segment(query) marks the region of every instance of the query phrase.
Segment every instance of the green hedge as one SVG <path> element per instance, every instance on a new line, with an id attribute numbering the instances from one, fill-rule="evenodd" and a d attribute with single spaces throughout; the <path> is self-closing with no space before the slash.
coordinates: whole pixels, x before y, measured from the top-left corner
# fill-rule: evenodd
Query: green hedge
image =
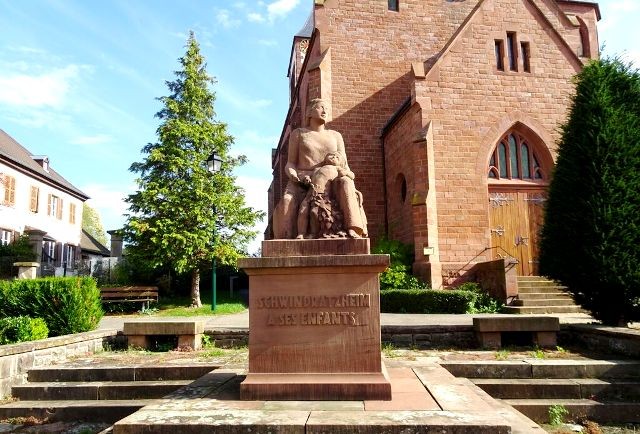
<path id="1" fill-rule="evenodd" d="M 42 318 L 32 318 L 25 316 L 3 318 L 0 320 L 0 345 L 37 340 L 47 338 L 49 331 L 45 322 Z"/>
<path id="2" fill-rule="evenodd" d="M 380 291 L 381 305 L 381 311 L 389 313 L 445 313 L 460 314 L 469 312 L 473 310 L 477 297 L 476 293 L 470 291 L 452 290 L 431 290 L 409 289 L 391 289 Z"/>
<path id="3" fill-rule="evenodd" d="M 0 282 L 0 317 L 30 316 L 43 318 L 52 336 L 56 336 L 89 331 L 95 329 L 103 315 L 99 291 L 94 280 L 89 277 L 51 277 L 53 278 L 24 279 Z"/>

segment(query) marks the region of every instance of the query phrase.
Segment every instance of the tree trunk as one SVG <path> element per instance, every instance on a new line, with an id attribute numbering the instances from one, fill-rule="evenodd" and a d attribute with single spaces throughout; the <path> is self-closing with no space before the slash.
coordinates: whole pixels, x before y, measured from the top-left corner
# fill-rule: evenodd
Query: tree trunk
<path id="1" fill-rule="evenodd" d="M 191 307 L 201 307 L 202 305 L 200 295 L 200 274 L 198 269 L 192 270 L 191 291 Z"/>

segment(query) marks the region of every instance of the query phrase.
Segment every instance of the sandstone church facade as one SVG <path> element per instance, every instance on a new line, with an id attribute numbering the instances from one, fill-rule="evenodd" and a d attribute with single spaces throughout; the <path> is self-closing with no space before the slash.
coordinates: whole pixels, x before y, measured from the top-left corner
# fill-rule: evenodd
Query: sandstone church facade
<path id="1" fill-rule="evenodd" d="M 328 127 L 342 133 L 350 167 L 356 175 L 355 187 L 362 192 L 372 241 L 384 236 L 415 245 L 414 272 L 436 288 L 461 280 L 473 264 L 504 257 L 516 265 L 518 274 L 527 275 L 537 273 L 537 231 L 542 222 L 545 195 L 553 168 L 560 125 L 566 119 L 573 87 L 571 79 L 590 60 L 598 57 L 597 21 L 600 17 L 597 3 L 574 0 L 314 0 L 312 16 L 293 41 L 289 71 L 291 95 L 290 106 L 278 146 L 273 153 L 273 179 L 269 192 L 269 219 L 286 186 L 286 168 L 289 133 L 304 124 L 306 101 L 322 97 L 330 106 Z M 270 223 L 265 238 L 273 238 Z"/>

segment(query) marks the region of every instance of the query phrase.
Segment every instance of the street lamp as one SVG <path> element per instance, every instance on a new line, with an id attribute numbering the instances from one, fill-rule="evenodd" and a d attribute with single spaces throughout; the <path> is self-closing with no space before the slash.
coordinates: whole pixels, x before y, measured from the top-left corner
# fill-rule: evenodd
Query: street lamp
<path id="1" fill-rule="evenodd" d="M 214 152 L 210 155 L 206 161 L 207 169 L 212 175 L 220 171 L 223 160 Z M 211 307 L 212 311 L 215 311 L 217 304 L 216 295 L 216 258 L 214 253 L 212 260 L 212 302 Z M 213 209 L 213 217 L 214 221 L 213 224 L 212 235 L 213 245 L 215 245 L 215 232 L 216 208 L 215 203 L 212 205 Z"/>

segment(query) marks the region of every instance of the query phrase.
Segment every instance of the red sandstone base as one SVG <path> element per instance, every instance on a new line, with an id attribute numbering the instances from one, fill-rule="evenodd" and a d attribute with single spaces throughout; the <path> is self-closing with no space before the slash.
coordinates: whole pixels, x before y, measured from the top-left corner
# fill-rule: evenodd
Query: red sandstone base
<path id="1" fill-rule="evenodd" d="M 249 372 L 240 390 L 242 400 L 391 400 L 391 387 L 380 357 L 380 316 L 378 275 L 388 264 L 388 255 L 350 255 L 246 258 L 238 263 L 250 277 L 250 299 Z"/>

